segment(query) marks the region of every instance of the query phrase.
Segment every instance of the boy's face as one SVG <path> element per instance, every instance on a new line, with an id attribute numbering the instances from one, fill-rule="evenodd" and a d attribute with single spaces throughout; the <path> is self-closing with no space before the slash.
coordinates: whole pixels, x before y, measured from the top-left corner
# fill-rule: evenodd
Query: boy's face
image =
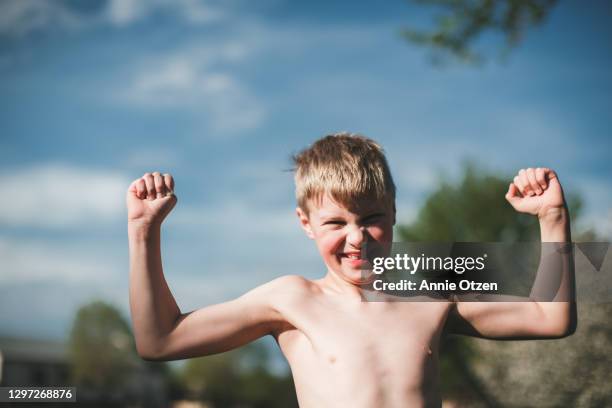
<path id="1" fill-rule="evenodd" d="M 362 247 L 366 244 L 391 244 L 393 237 L 393 226 L 395 222 L 395 206 L 388 202 L 377 202 L 365 199 L 355 204 L 355 208 L 350 210 L 335 201 L 326 193 L 318 203 L 309 202 L 310 213 L 307 215 L 301 208 L 297 208 L 297 214 L 303 228 L 308 236 L 315 240 L 318 249 L 329 271 L 346 281 L 353 284 L 362 284 L 369 283 L 373 278 L 373 274 L 366 272 L 371 269 L 371 254 L 362 257 Z M 372 247 L 380 247 L 380 245 L 369 245 L 368 253 Z"/>

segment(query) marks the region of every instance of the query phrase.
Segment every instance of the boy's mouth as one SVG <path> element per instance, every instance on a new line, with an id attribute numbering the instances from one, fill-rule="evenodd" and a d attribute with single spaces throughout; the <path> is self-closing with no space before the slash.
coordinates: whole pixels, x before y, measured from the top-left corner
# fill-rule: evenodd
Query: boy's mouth
<path id="1" fill-rule="evenodd" d="M 346 257 L 350 259 L 361 259 L 361 253 L 357 252 L 354 252 L 350 253 L 342 253 L 341 256 Z"/>
<path id="2" fill-rule="evenodd" d="M 339 254 L 341 262 L 347 262 L 351 267 L 358 268 L 362 268 L 366 267 L 369 263 L 367 258 L 363 258 L 361 252 L 345 252 Z"/>
<path id="3" fill-rule="evenodd" d="M 338 254 L 339 256 L 343 258 L 354 259 L 365 259 L 361 257 L 361 252 L 356 251 L 353 251 L 349 252 L 343 252 Z"/>

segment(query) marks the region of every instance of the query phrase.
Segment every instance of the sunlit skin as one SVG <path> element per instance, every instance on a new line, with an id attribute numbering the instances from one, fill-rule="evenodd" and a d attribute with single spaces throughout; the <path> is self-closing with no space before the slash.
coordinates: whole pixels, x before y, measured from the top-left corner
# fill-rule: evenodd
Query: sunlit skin
<path id="1" fill-rule="evenodd" d="M 134 181 L 128 191 L 128 225 L 130 244 L 130 304 L 137 347 L 142 358 L 153 360 L 172 360 L 212 354 L 232 349 L 266 335 L 273 335 L 290 365 L 301 407 L 437 407 L 441 405 L 438 380 L 438 346 L 443 332 L 490 338 L 557 338 L 572 334 L 574 309 L 572 303 L 512 302 L 481 303 L 440 301 L 434 302 L 364 302 L 362 296 L 372 279 L 361 272 L 367 261 L 360 255 L 363 244 L 392 242 L 395 212 L 393 204 L 364 201 L 347 208 L 326 194 L 318 201 L 309 203 L 309 211 L 297 210 L 299 221 L 306 234 L 316 244 L 327 271 L 323 278 L 312 281 L 296 275 L 284 276 L 254 289 L 237 299 L 224 303 L 205 307 L 190 313 L 181 313 L 163 277 L 160 249 L 160 225 L 176 203 L 176 197 L 168 192 L 174 188 L 172 176 L 153 173 Z M 569 242 L 569 221 L 561 187 L 555 174 L 550 169 L 527 169 L 521 171 L 509 187 L 506 199 L 518 211 L 539 216 L 542 242 Z M 562 284 L 562 291 L 571 286 L 569 281 Z"/>

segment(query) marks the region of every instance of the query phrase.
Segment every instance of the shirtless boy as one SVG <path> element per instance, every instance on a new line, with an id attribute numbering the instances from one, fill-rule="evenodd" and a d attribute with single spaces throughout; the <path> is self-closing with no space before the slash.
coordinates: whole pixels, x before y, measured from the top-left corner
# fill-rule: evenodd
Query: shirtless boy
<path id="1" fill-rule="evenodd" d="M 372 281 L 372 277 L 362 271 L 369 260 L 361 258 L 361 247 L 367 243 L 392 243 L 395 220 L 395 187 L 381 147 L 371 140 L 357 135 L 337 134 L 322 138 L 294 158 L 298 219 L 306 235 L 314 241 L 327 269 L 326 275 L 316 281 L 293 275 L 283 276 L 254 289 L 234 300 L 186 313 L 180 311 L 164 278 L 160 249 L 160 231 L 162 222 L 176 204 L 173 178 L 170 174 L 148 173 L 131 184 L 127 193 L 130 258 L 130 306 L 138 353 L 146 360 L 177 360 L 228 351 L 267 335 L 273 335 L 291 368 L 299 404 L 303 407 L 433 407 L 441 405 L 438 380 L 438 345 L 445 325 L 447 332 L 493 339 L 560 338 L 574 333 L 576 323 L 573 296 L 573 272 L 570 267 L 560 288 L 566 302 L 462 302 L 454 300 L 431 302 L 365 302 L 362 293 Z M 570 242 L 569 218 L 560 184 L 555 172 L 546 168 L 530 168 L 520 171 L 509 186 L 506 199 L 517 211 L 538 216 L 542 242 Z"/>

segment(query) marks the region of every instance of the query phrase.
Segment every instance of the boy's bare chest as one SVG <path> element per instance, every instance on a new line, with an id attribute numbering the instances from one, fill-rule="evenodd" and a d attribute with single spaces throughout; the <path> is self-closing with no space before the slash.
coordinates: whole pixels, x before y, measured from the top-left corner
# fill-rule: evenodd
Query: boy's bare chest
<path id="1" fill-rule="evenodd" d="M 419 302 L 370 303 L 344 304 L 319 300 L 287 312 L 287 317 L 292 328 L 279 336 L 279 343 L 290 363 L 327 365 L 362 370 L 391 367 L 398 361 L 410 361 L 413 366 L 419 366 L 432 359 L 437 351 L 439 336 L 443 327 L 449 307 L 449 303 Z"/>

